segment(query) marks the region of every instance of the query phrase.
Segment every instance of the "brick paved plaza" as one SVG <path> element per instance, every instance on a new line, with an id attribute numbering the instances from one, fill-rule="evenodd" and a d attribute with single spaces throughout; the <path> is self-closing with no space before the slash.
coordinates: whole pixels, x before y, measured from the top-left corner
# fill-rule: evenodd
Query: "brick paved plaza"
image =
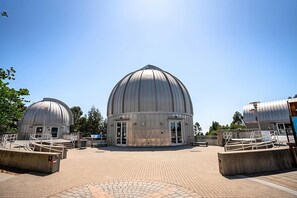
<path id="1" fill-rule="evenodd" d="M 265 175 L 254 177 L 240 176 L 227 178 L 222 176 L 218 171 L 217 152 L 223 151 L 223 147 L 210 146 L 208 147 L 179 147 L 179 149 L 173 148 L 123 148 L 111 147 L 96 149 L 98 148 L 89 148 L 82 150 L 74 149 L 68 150 L 68 158 L 61 161 L 60 172 L 48 175 L 33 173 L 23 174 L 15 176 L 0 174 L 0 197 L 108 197 L 106 198 L 115 197 L 185 197 L 297 197 L 297 170 L 284 173 Z"/>

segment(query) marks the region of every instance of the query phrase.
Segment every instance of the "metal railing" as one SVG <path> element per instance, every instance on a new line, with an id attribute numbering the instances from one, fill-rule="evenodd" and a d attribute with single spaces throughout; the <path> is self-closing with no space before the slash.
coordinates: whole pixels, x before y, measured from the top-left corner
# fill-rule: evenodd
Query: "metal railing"
<path id="1" fill-rule="evenodd" d="M 276 131 L 261 131 L 263 132 L 256 131 L 252 131 L 250 132 L 250 136 L 249 138 L 241 139 L 235 139 L 235 137 L 232 141 L 232 133 L 230 132 L 224 132 L 223 136 L 226 141 L 225 142 L 224 148 L 225 152 L 230 151 L 238 151 L 247 150 L 264 149 L 273 148 L 277 145 L 281 145 L 283 143 L 279 142 L 278 135 Z"/>
<path id="2" fill-rule="evenodd" d="M 7 148 L 7 144 L 9 143 L 9 147 L 10 149 L 12 145 L 17 139 L 17 134 L 4 134 L 1 139 L 1 142 L 0 146 L 4 148 Z"/>
<path id="3" fill-rule="evenodd" d="M 30 134 L 29 142 L 28 146 L 31 150 L 35 150 L 35 146 L 37 143 L 37 142 L 41 144 L 42 145 L 44 143 L 49 143 L 50 146 L 54 145 L 52 143 L 52 135 L 50 134 Z M 41 148 L 40 146 L 40 150 L 41 152 Z"/>
<path id="4" fill-rule="evenodd" d="M 78 135 L 76 132 L 75 134 L 71 134 L 63 135 L 63 139 L 66 139 L 71 141 L 73 147 L 75 147 L 75 143 L 78 139 Z"/>

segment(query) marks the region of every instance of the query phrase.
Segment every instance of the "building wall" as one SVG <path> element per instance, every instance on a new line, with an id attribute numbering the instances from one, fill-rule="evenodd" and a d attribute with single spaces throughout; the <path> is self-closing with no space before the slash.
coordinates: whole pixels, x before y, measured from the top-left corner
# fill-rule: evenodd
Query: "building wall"
<path id="1" fill-rule="evenodd" d="M 151 112 L 145 113 L 130 113 L 113 116 L 108 117 L 108 126 L 107 139 L 111 145 L 116 145 L 116 121 L 123 121 L 127 122 L 127 142 L 126 146 L 132 146 L 136 147 L 139 146 L 143 147 L 150 146 L 168 146 L 172 145 L 171 142 L 170 121 L 176 121 L 180 120 L 182 124 L 182 131 L 183 143 L 180 145 L 190 144 L 193 139 L 193 119 L 192 115 L 184 114 L 169 113 Z"/>
<path id="2" fill-rule="evenodd" d="M 37 125 L 27 124 L 23 124 L 19 126 L 18 140 L 19 139 L 29 139 L 31 133 L 32 134 L 36 134 L 36 128 L 38 127 L 42 127 L 43 129 L 43 125 L 41 124 Z M 65 125 L 60 125 L 59 127 L 56 123 L 56 125 L 52 125 L 46 124 L 45 127 L 46 130 L 45 131 L 43 134 L 51 134 L 52 127 L 53 128 L 58 128 L 58 133 L 56 138 L 62 138 L 63 136 L 63 134 L 68 133 L 69 129 L 69 126 Z"/>

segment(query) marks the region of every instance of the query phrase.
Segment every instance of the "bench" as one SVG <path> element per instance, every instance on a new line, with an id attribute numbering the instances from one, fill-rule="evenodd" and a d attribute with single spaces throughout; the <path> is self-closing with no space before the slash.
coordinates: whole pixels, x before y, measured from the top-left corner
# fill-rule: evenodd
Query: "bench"
<path id="1" fill-rule="evenodd" d="M 208 142 L 194 142 L 193 141 L 192 146 L 197 146 L 204 145 L 206 148 L 208 146 Z"/>
<path id="2" fill-rule="evenodd" d="M 108 146 L 107 142 L 106 141 L 106 134 L 91 134 L 91 146 L 94 147 L 104 146 Z"/>
<path id="3" fill-rule="evenodd" d="M 92 145 L 92 147 L 94 147 L 107 146 L 108 145 L 107 142 L 93 142 Z"/>

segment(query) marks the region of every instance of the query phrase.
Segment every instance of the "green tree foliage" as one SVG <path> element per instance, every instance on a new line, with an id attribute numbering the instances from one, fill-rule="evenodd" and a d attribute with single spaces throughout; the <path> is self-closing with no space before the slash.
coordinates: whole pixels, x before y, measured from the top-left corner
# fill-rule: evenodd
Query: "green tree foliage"
<path id="1" fill-rule="evenodd" d="M 101 133 L 106 133 L 107 131 L 107 119 L 103 119 L 103 118 L 99 110 L 93 106 L 92 107 L 90 111 L 88 111 L 88 114 L 83 116 L 83 112 L 79 106 L 75 106 L 71 108 L 71 109 L 74 119 L 74 124 L 70 127 L 70 131 L 73 132 L 82 132 L 84 137 L 85 136 L 89 136 L 90 134 Z"/>
<path id="2" fill-rule="evenodd" d="M 24 103 L 29 101 L 25 100 L 23 96 L 25 96 L 29 95 L 29 93 L 28 89 L 24 88 L 22 88 L 18 90 L 9 87 L 9 81 L 15 80 L 15 75 L 16 71 L 15 71 L 12 66 L 11 68 L 7 69 L 0 68 L 0 134 L 6 133 L 9 132 L 16 132 L 17 130 L 17 121 L 22 117 L 23 113 L 26 108 Z"/>
<path id="3" fill-rule="evenodd" d="M 100 131 L 104 133 L 108 132 L 107 131 L 107 119 L 104 119 L 100 126 Z"/>
<path id="4" fill-rule="evenodd" d="M 100 132 L 100 125 L 102 124 L 103 120 L 103 118 L 99 110 L 93 106 L 92 106 L 91 110 L 88 113 L 88 118 L 87 120 L 88 124 L 88 128 L 89 132 L 96 133 Z"/>
<path id="5" fill-rule="evenodd" d="M 197 122 L 196 122 L 193 127 L 195 137 L 197 135 L 203 135 L 203 134 L 202 131 L 201 133 L 202 129 L 199 123 Z"/>
<path id="6" fill-rule="evenodd" d="M 209 132 L 213 131 L 217 131 L 220 127 L 220 126 L 219 122 L 215 121 L 212 121 L 212 124 L 209 129 Z"/>
<path id="7" fill-rule="evenodd" d="M 231 124 L 230 125 L 230 129 L 237 129 L 244 128 L 243 116 L 242 115 L 240 112 L 236 111 L 233 116 L 233 120 Z"/>
<path id="8" fill-rule="evenodd" d="M 80 123 L 81 119 L 80 121 L 82 114 L 83 116 L 83 112 L 79 106 L 75 106 L 71 108 L 71 111 L 73 115 L 74 123 L 74 124 L 70 126 L 70 131 L 72 132 L 81 130 L 80 129 Z"/>
<path id="9" fill-rule="evenodd" d="M 230 127 L 227 123 L 227 125 L 220 125 L 219 122 L 213 121 L 212 120 L 212 124 L 209 129 L 209 132 L 206 133 L 206 135 L 216 135 L 218 134 L 218 130 L 222 130 L 237 129 L 241 129 L 245 127 L 244 123 L 243 122 L 243 118 L 241 113 L 237 111 L 233 114 L 233 120 L 230 125 Z"/>
<path id="10" fill-rule="evenodd" d="M 88 120 L 87 115 L 85 115 L 79 119 L 79 125 L 78 129 L 80 129 L 77 131 L 82 132 L 86 133 L 88 130 Z"/>
<path id="11" fill-rule="evenodd" d="M 206 135 L 217 135 L 217 130 L 220 129 L 221 126 L 220 126 L 219 122 L 215 121 L 212 121 L 212 125 L 210 126 L 208 134 L 207 132 Z"/>
<path id="12" fill-rule="evenodd" d="M 240 125 L 244 124 L 243 123 L 242 118 L 242 114 L 240 112 L 236 111 L 233 116 L 233 120 L 232 123 Z"/>

